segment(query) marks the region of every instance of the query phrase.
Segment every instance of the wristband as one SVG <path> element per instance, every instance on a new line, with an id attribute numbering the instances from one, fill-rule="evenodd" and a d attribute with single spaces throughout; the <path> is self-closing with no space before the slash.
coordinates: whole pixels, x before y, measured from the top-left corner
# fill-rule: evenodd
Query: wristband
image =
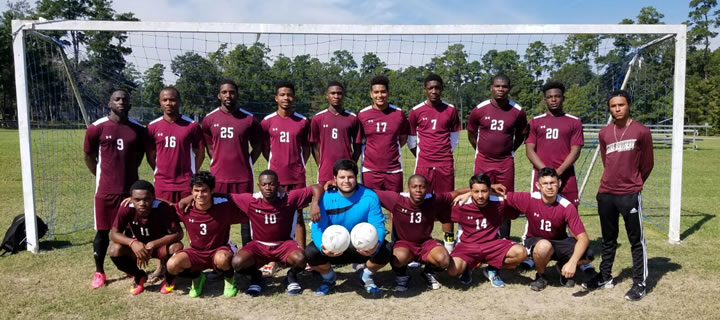
<path id="1" fill-rule="evenodd" d="M 131 248 L 133 243 L 137 241 L 136 239 L 133 239 L 128 246 Z"/>

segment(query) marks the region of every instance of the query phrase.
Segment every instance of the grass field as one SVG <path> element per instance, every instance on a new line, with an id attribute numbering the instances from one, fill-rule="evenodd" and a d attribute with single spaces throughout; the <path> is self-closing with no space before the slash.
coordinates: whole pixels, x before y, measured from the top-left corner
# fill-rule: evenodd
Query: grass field
<path id="1" fill-rule="evenodd" d="M 646 223 L 650 275 L 648 297 L 636 303 L 625 302 L 622 297 L 631 284 L 631 261 L 626 237 L 622 233 L 614 271 L 617 288 L 584 294 L 580 288 L 559 288 L 556 280 L 542 293 L 531 292 L 527 286 L 535 274 L 501 271 L 507 284 L 505 288 L 492 288 L 479 272 L 474 273 L 474 283 L 467 288 L 444 274 L 439 276 L 444 288 L 429 292 L 415 270 L 411 270 L 411 290 L 399 295 L 390 290 L 381 299 L 372 299 L 363 294 L 356 274 L 348 267 L 340 268 L 340 282 L 335 294 L 325 297 L 315 297 L 311 290 L 319 285 L 319 279 L 309 274 L 301 275 L 301 283 L 306 289 L 300 297 L 289 297 L 283 292 L 281 275 L 272 278 L 264 295 L 254 299 L 242 295 L 229 299 L 222 297 L 222 281 L 209 281 L 203 299 L 187 298 L 188 281 L 178 281 L 176 292 L 167 296 L 159 295 L 159 285 L 150 286 L 148 291 L 135 298 L 127 293 L 131 282 L 106 259 L 109 286 L 98 290 L 89 290 L 89 281 L 94 268 L 91 256 L 93 231 L 89 228 L 78 232 L 58 232 L 53 239 L 41 242 L 42 253 L 34 255 L 25 252 L 0 258 L 0 292 L 6 293 L 0 301 L 0 318 L 36 319 L 153 318 L 367 318 L 369 314 L 376 317 L 409 318 L 632 318 L 675 319 L 680 318 L 720 318 L 720 313 L 712 301 L 720 301 L 720 292 L 715 286 L 720 280 L 714 255 L 719 245 L 720 223 L 717 218 L 719 194 L 717 160 L 720 156 L 720 139 L 709 138 L 699 143 L 699 150 L 685 150 L 683 189 L 682 245 L 672 245 L 667 242 L 667 233 L 661 229 L 667 222 L 667 216 L 660 213 L 652 220 L 657 220 L 660 228 Z M 82 163 L 80 132 L 70 133 L 73 139 L 51 132 L 35 136 L 57 142 L 57 153 L 35 163 L 35 173 L 45 179 L 38 187 L 55 188 L 56 207 L 72 207 L 74 214 L 53 212 L 60 224 L 63 218 L 73 220 L 76 227 L 86 226 L 92 219 L 89 202 L 94 182 Z M 0 160 L 4 166 L 0 178 L 4 192 L 0 193 L 0 226 L 4 230 L 14 216 L 22 212 L 22 191 L 17 131 L 0 130 Z M 600 230 L 595 209 L 585 204 L 580 210 L 594 248 L 599 250 Z M 472 153 L 456 160 L 458 186 L 465 185 L 468 170 L 472 170 Z M 517 189 L 527 190 L 527 165 L 521 148 L 517 157 Z M 384 289 L 392 289 L 392 274 L 387 266 L 375 278 Z M 46 169 L 48 163 L 68 163 L 67 172 L 60 174 Z M 519 220 L 513 224 L 512 236 L 520 236 L 525 221 Z M 667 150 L 655 153 L 658 164 L 667 161 Z M 597 185 L 588 187 L 589 193 L 583 200 L 591 202 Z M 667 205 L 662 193 L 657 193 L 658 209 Z M 70 175 L 73 179 L 62 188 L 60 175 Z M 405 168 L 412 169 L 413 157 L 405 154 Z M 667 179 L 668 172 L 655 174 L 649 179 Z M 149 178 L 150 171 L 144 164 L 141 176 Z M 239 239 L 239 228 L 234 228 L 232 238 Z M 553 269 L 548 273 L 553 280 L 557 272 Z M 243 290 L 248 283 L 241 281 L 238 286 Z M 258 162 L 256 169 L 265 165 Z"/>

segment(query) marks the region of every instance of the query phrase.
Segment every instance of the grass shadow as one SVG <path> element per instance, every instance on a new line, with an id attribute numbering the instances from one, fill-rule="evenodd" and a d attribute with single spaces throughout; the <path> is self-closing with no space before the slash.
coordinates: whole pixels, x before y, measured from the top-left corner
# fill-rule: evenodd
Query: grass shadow
<path id="1" fill-rule="evenodd" d="M 648 265 L 649 273 L 646 282 L 647 291 L 651 292 L 665 274 L 678 270 L 682 268 L 680 264 L 672 262 L 670 258 L 666 257 L 655 257 L 648 259 Z M 632 267 L 630 267 L 622 270 L 620 274 L 615 279 L 616 284 L 628 279 L 632 279 L 633 273 Z"/>
<path id="2" fill-rule="evenodd" d="M 58 240 L 48 240 L 44 241 L 40 241 L 40 250 L 43 251 L 49 251 L 68 248 L 73 246 L 73 245 L 70 241 Z M 84 245 L 82 244 L 75 244 L 78 245 Z"/>
<path id="3" fill-rule="evenodd" d="M 702 218 L 680 234 L 680 239 L 683 240 L 696 232 L 706 223 L 715 217 L 715 215 L 702 212 L 687 210 L 682 210 L 682 217 L 700 217 Z M 691 214 L 686 214 L 685 212 L 693 213 Z"/>

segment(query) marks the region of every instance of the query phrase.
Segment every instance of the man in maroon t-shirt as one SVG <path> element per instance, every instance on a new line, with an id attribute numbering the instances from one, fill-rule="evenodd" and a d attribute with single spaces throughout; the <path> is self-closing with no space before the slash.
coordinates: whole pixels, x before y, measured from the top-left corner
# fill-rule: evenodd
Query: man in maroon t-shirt
<path id="1" fill-rule="evenodd" d="M 511 88 L 511 81 L 506 75 L 500 74 L 492 77 L 490 86 L 491 98 L 479 104 L 470 114 L 466 128 L 471 146 L 476 150 L 476 155 L 473 174 L 484 173 L 490 176 L 492 182 L 502 184 L 510 191 L 514 191 L 514 152 L 523 142 L 528 133 L 526 114 L 516 102 L 509 99 L 508 95 Z M 509 219 L 500 227 L 500 238 L 508 239 L 511 226 Z"/>
<path id="2" fill-rule="evenodd" d="M 109 232 L 116 217 L 117 211 L 123 199 L 129 196 L 129 190 L 131 185 L 138 180 L 138 168 L 145 154 L 151 147 L 152 140 L 148 136 L 147 129 L 134 120 L 128 118 L 128 113 L 131 108 L 129 93 L 123 89 L 118 89 L 113 91 L 108 104 L 110 111 L 109 115 L 98 120 L 91 124 L 86 131 L 83 150 L 84 154 L 84 160 L 89 170 L 96 178 L 96 191 L 94 199 L 94 214 L 96 234 L 93 243 L 93 252 L 96 270 L 91 283 L 91 288 L 99 288 L 105 284 L 104 261 L 107 250 L 110 243 Z M 155 168 L 154 157 L 146 159 L 151 167 Z"/>
<path id="3" fill-rule="evenodd" d="M 453 152 L 458 145 L 461 126 L 457 110 L 454 106 L 442 100 L 441 97 L 444 86 L 442 77 L 431 73 L 425 78 L 424 89 L 427 100 L 417 105 L 410 111 L 409 118 L 410 135 L 407 142 L 408 148 L 416 157 L 415 174 L 422 174 L 428 181 L 428 193 L 448 192 L 454 189 L 455 175 L 454 171 Z M 452 223 L 442 223 L 444 234 L 445 247 L 451 252 L 455 241 Z"/>
<path id="4" fill-rule="evenodd" d="M 401 155 L 401 148 L 407 141 L 409 130 L 407 119 L 402 109 L 388 103 L 389 87 L 389 80 L 385 75 L 373 77 L 371 83 L 370 96 L 373 104 L 361 110 L 358 114 L 363 130 L 363 143 L 361 161 L 362 182 L 366 187 L 376 190 L 386 190 L 402 192 L 403 188 L 403 171 Z"/>
<path id="5" fill-rule="evenodd" d="M 333 174 L 333 166 L 339 159 L 351 159 L 357 162 L 361 151 L 362 131 L 360 122 L 355 114 L 344 109 L 343 104 L 345 87 L 339 82 L 330 80 L 327 90 L 327 96 L 329 107 L 313 116 L 311 122 L 310 139 L 314 159 L 318 165 L 318 183 L 322 185 L 334 179 Z"/>
<path id="6" fill-rule="evenodd" d="M 241 193 L 253 191 L 253 164 L 259 156 L 263 148 L 262 129 L 258 120 L 249 112 L 237 107 L 238 91 L 237 84 L 230 80 L 224 80 L 219 87 L 218 99 L 222 102 L 220 106 L 206 115 L 202 123 L 202 130 L 204 134 L 204 141 L 211 159 L 210 170 L 217 180 L 214 192 L 227 193 Z M 250 241 L 249 225 L 241 225 L 241 232 L 243 245 Z M 252 147 L 252 151 L 249 150 L 249 143 Z"/>
<path id="7" fill-rule="evenodd" d="M 646 281 L 648 273 L 647 254 L 642 222 L 641 193 L 644 183 L 649 177 L 654 165 L 652 136 L 648 128 L 631 118 L 630 111 L 632 101 L 629 94 L 622 89 L 611 93 L 607 103 L 614 122 L 600 130 L 599 137 L 600 150 L 604 168 L 597 196 L 599 214 L 603 239 L 602 244 L 602 260 L 600 266 L 600 274 L 582 286 L 589 289 L 613 287 L 612 268 L 617 247 L 618 227 L 618 218 L 622 214 L 630 246 L 633 263 L 633 285 L 624 297 L 630 301 L 637 301 L 646 295 Z"/>
<path id="8" fill-rule="evenodd" d="M 180 113 L 181 98 L 178 90 L 173 87 L 166 87 L 160 91 L 159 100 L 163 115 L 151 122 L 148 126 L 148 131 L 154 142 L 152 152 L 148 153 L 148 158 L 154 158 L 156 165 L 154 176 L 154 184 L 157 197 L 174 203 L 190 194 L 190 178 L 201 166 L 205 156 L 203 144 L 203 135 L 199 123 Z"/>
<path id="9" fill-rule="evenodd" d="M 252 194 L 247 193 L 231 195 L 233 201 L 248 217 L 251 223 L 253 235 L 253 241 L 242 247 L 233 257 L 232 264 L 235 271 L 240 274 L 250 276 L 251 280 L 246 294 L 252 297 L 256 297 L 260 295 L 264 285 L 261 274 L 258 267 L 270 262 L 279 262 L 291 265 L 286 277 L 287 291 L 289 295 L 298 295 L 303 291 L 297 279 L 297 274 L 305 268 L 306 264 L 304 249 L 289 236 L 296 222 L 296 214 L 299 209 L 309 204 L 312 198 L 311 210 L 319 215 L 320 211 L 317 202 L 323 194 L 322 186 L 317 184 L 307 187 L 295 189 L 286 194 L 278 191 L 280 186 L 278 176 L 273 170 L 265 170 L 258 177 L 258 186 L 259 192 Z"/>
<path id="10" fill-rule="evenodd" d="M 589 239 L 577 210 L 568 200 L 558 195 L 558 191 L 561 183 L 556 171 L 552 168 L 543 168 L 538 171 L 537 187 L 541 191 L 532 193 L 520 192 L 507 192 L 504 196 L 506 203 L 515 208 L 525 215 L 527 219 L 527 233 L 524 242 L 525 247 L 535 262 L 536 276 L 535 280 L 530 283 L 530 288 L 535 291 L 541 291 L 548 285 L 545 276 L 546 266 L 550 260 L 558 261 L 557 267 L 560 274 L 560 284 L 571 288 L 575 283 L 573 279 L 578 265 L 589 263 L 592 259 L 592 253 L 588 249 Z M 571 237 L 567 237 L 569 228 Z"/>
<path id="11" fill-rule="evenodd" d="M 180 241 L 183 236 L 183 231 L 173 207 L 166 203 L 155 198 L 153 185 L 144 180 L 139 180 L 130 187 L 130 203 L 120 207 L 110 234 L 113 243 L 110 247 L 109 254 L 111 259 L 118 269 L 134 277 L 133 285 L 131 289 L 131 294 L 136 295 L 143 291 L 147 275 L 141 268 L 148 264 L 149 259 L 157 258 L 163 266 L 168 258 L 184 247 Z M 130 230 L 132 237 L 125 236 L 126 230 Z M 167 290 L 163 285 L 161 292 Z"/>
<path id="12" fill-rule="evenodd" d="M 450 258 L 446 249 L 436 240 L 432 238 L 432 230 L 436 220 L 446 223 L 450 221 L 446 214 L 451 206 L 454 198 L 469 191 L 468 188 L 447 192 L 427 193 L 427 179 L 421 175 L 413 175 L 408 180 L 408 192 L 402 193 L 391 191 L 374 190 L 380 199 L 381 205 L 387 209 L 391 217 L 393 238 L 393 257 L 391 265 L 395 275 L 396 284 L 395 291 L 406 291 L 408 287 L 408 280 L 407 267 L 410 262 L 417 261 L 425 264 L 423 277 L 427 284 L 428 288 L 435 290 L 442 287 L 435 277 L 435 272 L 445 270 L 448 266 Z"/>

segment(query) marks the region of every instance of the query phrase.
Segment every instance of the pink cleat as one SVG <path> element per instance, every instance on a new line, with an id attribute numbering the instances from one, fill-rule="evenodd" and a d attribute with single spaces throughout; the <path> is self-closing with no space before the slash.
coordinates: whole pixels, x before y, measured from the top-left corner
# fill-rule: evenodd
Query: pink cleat
<path id="1" fill-rule="evenodd" d="M 92 289 L 96 289 L 101 287 L 105 285 L 106 278 L 105 274 L 100 272 L 96 272 L 93 277 L 93 279 L 91 283 L 91 287 Z"/>

